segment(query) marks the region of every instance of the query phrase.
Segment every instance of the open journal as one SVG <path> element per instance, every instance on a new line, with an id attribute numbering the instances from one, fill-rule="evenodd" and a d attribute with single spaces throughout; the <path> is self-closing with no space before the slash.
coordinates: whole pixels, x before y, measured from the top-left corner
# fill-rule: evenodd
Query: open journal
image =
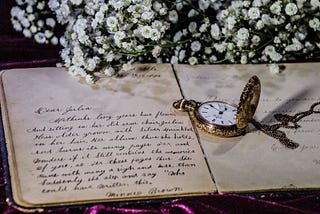
<path id="1" fill-rule="evenodd" d="M 200 101 L 219 100 L 237 104 L 243 87 L 250 76 L 256 75 L 261 79 L 262 91 L 255 119 L 265 124 L 271 124 L 275 122 L 273 115 L 277 113 L 286 113 L 291 115 L 308 110 L 313 103 L 320 101 L 320 74 L 317 70 L 318 63 L 304 63 L 302 64 L 285 64 L 285 71 L 276 75 L 269 73 L 267 65 L 200 65 L 138 64 L 129 72 L 110 78 L 102 78 L 93 85 L 88 85 L 70 75 L 62 68 L 44 68 L 16 69 L 3 71 L 1 78 L 1 108 L 5 139 L 2 152 L 7 169 L 7 182 L 10 202 L 19 207 L 32 210 L 39 210 L 57 206 L 114 201 L 134 200 L 234 192 L 253 192 L 316 189 L 320 187 L 320 141 L 320 119 L 319 108 L 299 122 L 300 128 L 284 130 L 288 137 L 300 145 L 295 149 L 288 149 L 273 138 L 251 126 L 245 135 L 229 138 L 216 137 L 196 129 L 188 114 L 175 111 L 171 103 L 183 97 Z"/>

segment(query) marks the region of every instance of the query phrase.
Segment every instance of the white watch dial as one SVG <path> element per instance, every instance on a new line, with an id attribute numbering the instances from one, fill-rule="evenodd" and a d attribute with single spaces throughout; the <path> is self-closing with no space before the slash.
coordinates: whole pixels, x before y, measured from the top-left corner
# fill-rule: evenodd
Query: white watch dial
<path id="1" fill-rule="evenodd" d="M 210 124 L 217 125 L 227 126 L 234 125 L 236 124 L 236 120 L 237 108 L 233 106 L 223 102 L 215 101 L 211 101 L 203 103 L 199 106 L 198 111 L 199 115 Z"/>

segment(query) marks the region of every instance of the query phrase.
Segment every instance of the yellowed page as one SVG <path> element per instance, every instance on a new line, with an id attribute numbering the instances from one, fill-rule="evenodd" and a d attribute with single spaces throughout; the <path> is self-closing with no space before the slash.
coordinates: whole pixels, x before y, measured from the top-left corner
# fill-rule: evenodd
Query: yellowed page
<path id="1" fill-rule="evenodd" d="M 220 192 L 264 191 L 268 190 L 311 189 L 320 187 L 320 114 L 313 114 L 303 118 L 299 123 L 302 127 L 298 129 L 283 129 L 289 138 L 299 144 L 298 149 L 287 149 L 275 139 L 264 134 L 250 126 L 250 132 L 243 136 L 228 139 L 210 136 L 199 130 L 200 138 L 217 186 Z M 255 115 L 256 120 L 266 124 L 276 123 L 273 114 L 278 113 L 286 113 L 291 115 L 308 110 L 313 103 L 320 101 L 320 80 L 319 63 L 303 63 L 299 64 L 285 64 L 285 70 L 279 74 L 271 74 L 267 65 L 202 65 L 196 66 L 180 65 L 174 66 L 184 94 L 186 98 L 199 101 L 214 100 L 223 100 L 237 105 L 241 92 L 248 79 L 253 75 L 257 75 L 261 79 L 262 89 L 259 105 Z M 320 109 L 319 104 L 316 110 Z"/>
<path id="2" fill-rule="evenodd" d="M 173 100 L 182 97 L 171 66 L 167 64 L 160 65 L 137 65 L 133 71 L 121 77 L 114 77 L 100 80 L 93 86 L 87 85 L 58 68 L 42 68 L 7 70 L 2 76 L 4 95 L 1 103 L 8 107 L 5 115 L 10 124 L 5 124 L 13 193 L 14 198 L 18 204 L 27 207 L 40 206 L 49 206 L 57 204 L 73 204 L 97 201 L 109 201 L 145 198 L 171 197 L 179 195 L 205 194 L 216 190 L 201 149 L 189 118 L 185 115 L 176 115 L 171 107 Z"/>

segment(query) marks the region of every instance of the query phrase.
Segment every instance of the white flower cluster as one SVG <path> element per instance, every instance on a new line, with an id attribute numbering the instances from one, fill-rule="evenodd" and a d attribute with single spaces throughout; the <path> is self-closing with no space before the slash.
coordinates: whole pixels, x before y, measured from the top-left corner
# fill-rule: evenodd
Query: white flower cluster
<path id="1" fill-rule="evenodd" d="M 271 63 L 270 69 L 274 73 L 279 70 L 274 63 L 297 59 L 303 59 L 307 57 L 318 56 L 320 51 L 320 0 L 287 0 L 283 1 L 259 0 L 226 0 L 222 1 L 214 0 L 173 0 L 169 1 L 151 0 L 16 0 L 19 6 L 12 8 L 12 22 L 15 29 L 23 32 L 25 36 L 32 37 L 41 43 L 47 43 L 55 37 L 53 29 L 58 23 L 66 31 L 61 44 L 65 47 L 61 52 L 64 67 L 68 67 L 70 73 L 83 76 L 89 82 L 94 82 L 97 71 L 111 77 L 120 68 L 115 65 L 124 65 L 123 68 L 130 69 L 130 64 L 134 62 L 161 62 L 197 64 L 222 63 Z"/>
<path id="2" fill-rule="evenodd" d="M 50 10 L 45 0 L 40 1 L 38 0 L 16 0 L 17 5 L 11 9 L 11 21 L 13 26 L 16 31 L 22 32 L 25 37 L 29 38 L 33 38 L 37 43 L 44 44 L 49 44 L 58 45 L 60 36 L 58 34 L 56 30 L 56 26 L 57 22 L 56 22 L 54 14 Z"/>
<path id="3" fill-rule="evenodd" d="M 85 77 L 90 76 L 89 81 L 95 78 L 95 72 L 99 71 L 109 76 L 115 73 L 114 66 L 117 64 L 130 64 L 131 62 L 148 60 L 150 61 L 161 56 L 162 48 L 167 42 L 165 35 L 170 27 L 170 23 L 175 22 L 172 18 L 173 11 L 170 11 L 165 3 L 151 0 L 111 0 L 107 1 L 101 0 L 96 0 L 92 1 L 86 0 L 81 1 L 69 0 L 49 0 L 50 8 L 56 11 L 57 19 L 61 24 L 68 20 L 67 30 L 65 34 L 67 43 L 61 53 L 62 58 L 65 66 L 69 68 L 70 73 Z M 77 14 L 70 15 L 71 8 L 77 8 L 72 10 Z"/>
<path id="4" fill-rule="evenodd" d="M 319 21 L 320 13 L 319 0 L 276 1 L 266 0 L 261 0 L 241 1 L 237 0 L 220 3 L 207 1 L 209 6 L 202 9 L 200 0 L 197 15 L 197 21 L 190 20 L 188 27 L 177 32 L 176 33 L 173 40 L 177 43 L 174 54 L 171 59 L 171 63 L 188 63 L 192 64 L 203 63 L 240 63 L 244 64 L 249 63 L 271 63 L 290 60 L 299 59 L 303 57 L 311 57 L 319 53 L 320 45 L 320 32 Z M 210 10 L 213 8 L 217 16 L 213 17 L 205 10 Z"/>

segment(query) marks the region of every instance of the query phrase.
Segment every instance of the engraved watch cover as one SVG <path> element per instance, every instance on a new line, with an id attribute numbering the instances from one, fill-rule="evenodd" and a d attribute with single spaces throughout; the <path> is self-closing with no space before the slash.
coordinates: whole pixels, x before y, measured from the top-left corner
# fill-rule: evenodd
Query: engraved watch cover
<path id="1" fill-rule="evenodd" d="M 261 85 L 260 81 L 258 77 L 254 75 L 248 81 L 243 90 L 242 94 L 241 94 L 239 103 L 236 117 L 237 121 L 237 127 L 238 129 L 242 129 L 246 128 L 248 124 L 252 119 L 257 108 L 260 96 L 261 90 Z"/>

